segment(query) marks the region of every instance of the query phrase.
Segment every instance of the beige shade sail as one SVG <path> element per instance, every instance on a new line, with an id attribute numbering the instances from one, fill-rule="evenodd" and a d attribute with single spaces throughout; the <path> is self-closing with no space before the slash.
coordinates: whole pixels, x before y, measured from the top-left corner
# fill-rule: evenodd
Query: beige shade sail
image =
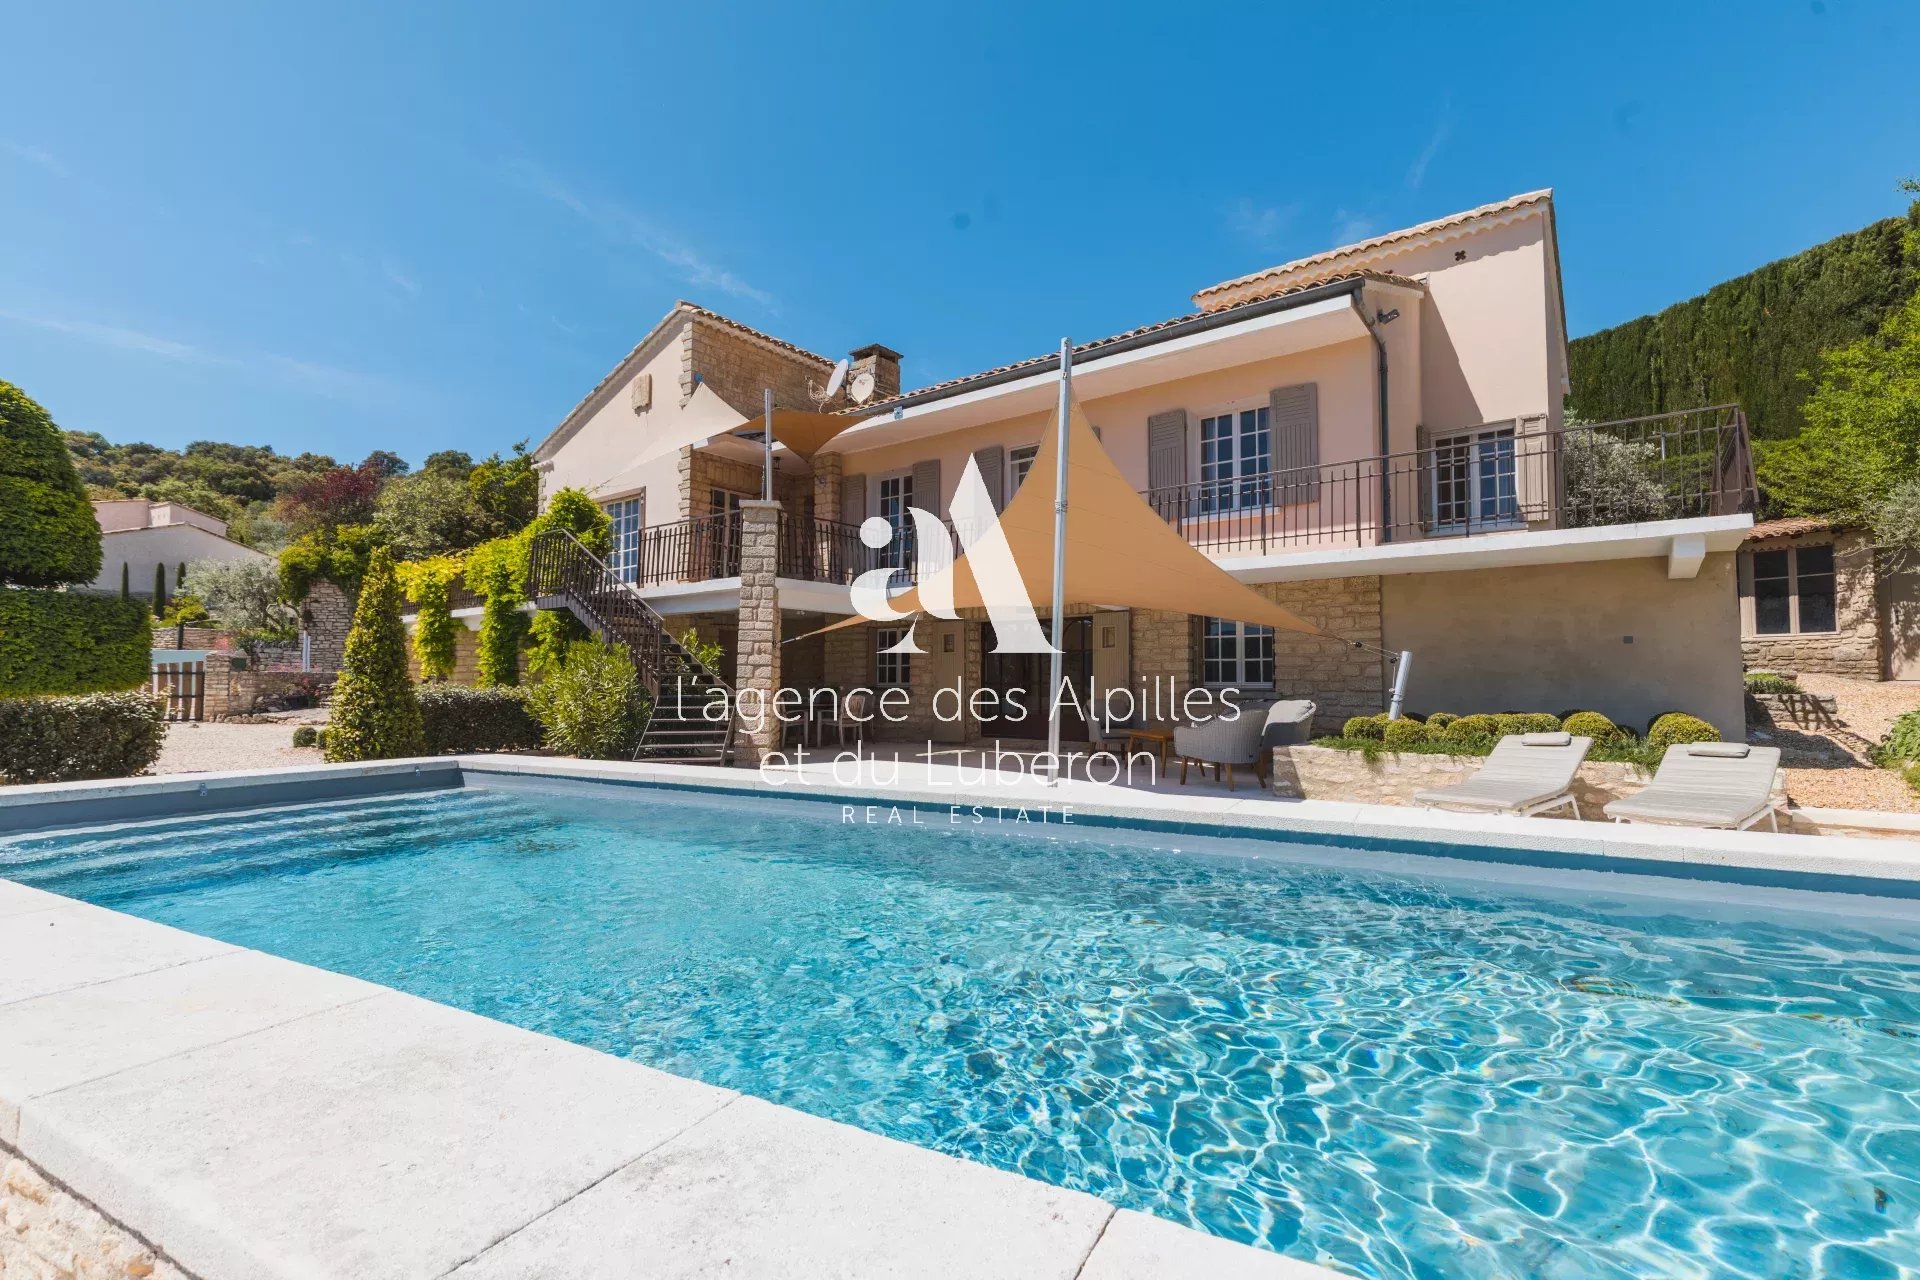
<path id="1" fill-rule="evenodd" d="M 774 413 L 773 432 L 775 440 L 802 458 L 810 462 L 819 449 L 841 433 L 861 423 L 864 419 L 856 415 L 781 408 L 776 407 Z M 749 436 L 758 441 L 765 426 L 765 415 L 758 415 L 731 429 L 732 434 Z"/>
<path id="2" fill-rule="evenodd" d="M 1069 417 L 1068 503 L 1066 520 L 1065 599 L 1079 604 L 1167 611 L 1220 618 L 1312 635 L 1327 634 L 1238 581 L 1186 541 L 1126 481 L 1075 402 Z M 1024 592 L 1024 600 L 990 599 L 966 554 L 918 587 L 891 599 L 891 607 L 903 613 L 925 612 L 924 596 L 943 600 L 948 579 L 955 609 L 1017 608 L 1028 603 L 1046 612 L 1052 597 L 1055 486 L 1058 432 L 1049 430 L 1027 476 L 998 519 Z M 832 630 L 866 621 L 855 617 L 822 630 Z"/>

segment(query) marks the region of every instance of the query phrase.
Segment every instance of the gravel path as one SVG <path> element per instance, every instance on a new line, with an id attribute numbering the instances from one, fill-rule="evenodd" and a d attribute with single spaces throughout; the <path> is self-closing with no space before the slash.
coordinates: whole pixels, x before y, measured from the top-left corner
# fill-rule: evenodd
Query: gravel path
<path id="1" fill-rule="evenodd" d="M 160 774 L 255 769 L 322 762 L 318 748 L 293 748 L 290 743 L 295 727 L 301 723 L 324 724 L 324 712 L 293 713 L 273 723 L 177 722 L 170 724 L 161 754 L 152 771 Z"/>
<path id="2" fill-rule="evenodd" d="M 1767 734 L 1757 731 L 1751 737 L 1780 746 L 1788 796 L 1800 806 L 1920 812 L 1920 801 L 1896 773 L 1871 766 L 1866 755 L 1900 713 L 1920 708 L 1920 684 L 1872 682 L 1825 675 L 1803 674 L 1798 677 L 1801 687 L 1810 693 L 1837 698 L 1836 725 L 1811 731 L 1784 727 Z"/>

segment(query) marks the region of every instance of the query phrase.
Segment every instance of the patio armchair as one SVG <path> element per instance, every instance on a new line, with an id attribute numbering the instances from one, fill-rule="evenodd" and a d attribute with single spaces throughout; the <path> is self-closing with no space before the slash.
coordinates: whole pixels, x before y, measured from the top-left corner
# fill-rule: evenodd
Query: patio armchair
<path id="1" fill-rule="evenodd" d="M 1651 783 L 1637 794 L 1610 802 L 1604 810 L 1612 820 L 1742 830 L 1768 818 L 1774 831 L 1779 829 L 1771 792 L 1780 757 L 1780 748 L 1735 743 L 1693 743 L 1669 746 Z"/>
<path id="2" fill-rule="evenodd" d="M 1424 807 L 1529 816 L 1570 805 L 1575 820 L 1581 817 L 1571 784 L 1592 743 L 1591 737 L 1555 732 L 1504 736 L 1471 778 L 1460 783 L 1418 792 L 1413 800 Z"/>
<path id="3" fill-rule="evenodd" d="M 1230 791 L 1234 789 L 1235 768 L 1251 766 L 1257 778 L 1264 779 L 1269 751 L 1263 744 L 1268 722 L 1267 708 L 1243 705 L 1237 718 L 1215 717 L 1198 724 L 1178 726 L 1174 729 L 1173 752 L 1181 764 L 1181 784 L 1186 785 L 1189 765 L 1212 766 L 1216 777 L 1224 776 Z"/>
<path id="4" fill-rule="evenodd" d="M 827 731 L 832 730 L 836 735 L 837 745 L 844 745 L 850 730 L 853 734 L 856 747 L 863 745 L 866 727 L 873 715 L 877 704 L 875 695 L 870 690 L 857 689 L 835 699 L 835 715 L 814 721 L 818 726 L 819 744 L 824 746 Z"/>
<path id="5" fill-rule="evenodd" d="M 1303 745 L 1311 741 L 1313 722 L 1318 708 L 1313 701 L 1300 699 L 1276 701 L 1266 708 L 1261 744 L 1263 751 L 1270 753 L 1273 747 Z"/>

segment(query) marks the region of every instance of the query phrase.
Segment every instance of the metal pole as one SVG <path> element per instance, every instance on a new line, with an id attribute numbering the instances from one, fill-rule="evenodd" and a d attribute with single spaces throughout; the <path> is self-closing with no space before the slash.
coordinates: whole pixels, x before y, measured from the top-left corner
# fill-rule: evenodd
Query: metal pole
<path id="1" fill-rule="evenodd" d="M 1400 719 L 1404 704 L 1412 658 L 1411 651 L 1403 651 L 1399 654 L 1388 714 L 1390 720 Z"/>
<path id="2" fill-rule="evenodd" d="M 773 483 L 773 445 L 774 395 L 771 388 L 763 390 L 764 420 L 763 461 L 763 499 L 769 501 L 774 498 Z"/>
<path id="3" fill-rule="evenodd" d="M 1064 337 L 1061 341 L 1056 463 L 1055 523 L 1052 589 L 1052 652 L 1050 656 L 1048 752 L 1053 783 L 1059 780 L 1060 733 L 1059 702 L 1064 673 L 1065 593 L 1065 563 L 1068 492 L 1068 455 L 1071 394 L 1071 342 Z"/>

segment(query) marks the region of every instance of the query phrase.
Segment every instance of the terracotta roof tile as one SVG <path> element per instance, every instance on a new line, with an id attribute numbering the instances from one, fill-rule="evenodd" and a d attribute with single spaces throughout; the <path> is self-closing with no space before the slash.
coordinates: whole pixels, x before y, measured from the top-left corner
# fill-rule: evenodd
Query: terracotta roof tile
<path id="1" fill-rule="evenodd" d="M 1208 311 L 1193 311 L 1075 346 L 1072 351 L 1076 360 L 1119 342 L 1130 340 L 1207 316 L 1217 316 L 1243 305 L 1269 301 L 1273 298 L 1304 291 L 1309 288 L 1354 279 L 1367 279 L 1417 288 L 1423 287 L 1413 280 L 1377 271 L 1353 271 L 1345 274 L 1276 290 L 1258 299 Z M 885 401 L 853 407 L 842 412 L 867 416 L 900 401 L 953 391 L 975 382 L 1031 367 L 1037 368 L 1054 359 L 1058 352 L 1048 353 L 924 386 Z"/>
<path id="2" fill-rule="evenodd" d="M 1476 220 L 1551 201 L 1551 188 L 1533 191 L 1308 256 L 1207 287 L 1194 294 L 1193 303 L 1207 311 L 1220 309 L 1229 293 L 1233 304 L 1256 300 L 1244 295 L 1251 287 L 1260 298 L 1275 296 L 1263 288 L 1266 283 L 1280 284 L 1284 280 L 1289 287 L 1324 282 L 1326 271 L 1352 270 L 1355 264 L 1345 260 L 1370 255 L 1397 243 L 1457 228 Z"/>
<path id="3" fill-rule="evenodd" d="M 1788 517 L 1756 523 L 1747 535 L 1749 541 L 1759 539 L 1798 535 L 1828 530 L 1834 527 L 1832 520 L 1820 517 Z"/>

